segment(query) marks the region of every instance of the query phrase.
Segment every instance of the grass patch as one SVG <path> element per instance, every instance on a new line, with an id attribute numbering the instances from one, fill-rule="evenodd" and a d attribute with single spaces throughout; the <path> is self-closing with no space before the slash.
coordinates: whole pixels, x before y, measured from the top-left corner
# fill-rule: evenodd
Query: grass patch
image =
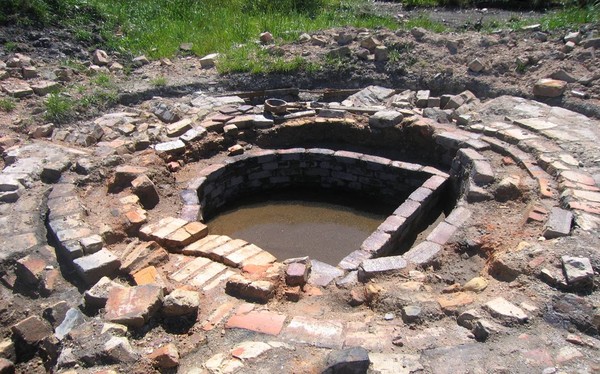
<path id="1" fill-rule="evenodd" d="M 162 76 L 160 76 L 151 80 L 151 84 L 156 87 L 163 87 L 167 85 L 167 81 L 166 77 Z"/>
<path id="2" fill-rule="evenodd" d="M 552 11 L 542 16 L 539 22 L 544 30 L 548 31 L 560 29 L 576 29 L 578 25 L 589 23 L 596 23 L 600 22 L 600 2 L 583 7 L 571 7 L 564 9 Z"/>
<path id="3" fill-rule="evenodd" d="M 216 63 L 217 69 L 220 74 L 236 73 L 245 73 L 247 72 L 255 74 L 282 73 L 290 73 L 300 71 L 314 72 L 320 69 L 318 64 L 308 62 L 302 56 L 288 57 L 270 54 L 268 50 L 263 49 L 259 46 L 253 44 L 234 48 L 219 58 Z"/>
<path id="4" fill-rule="evenodd" d="M 105 88 L 110 88 L 114 87 L 111 76 L 105 73 L 99 73 L 91 79 L 91 82 L 96 85 Z"/>
<path id="5" fill-rule="evenodd" d="M 9 113 L 7 112 L 12 112 L 16 107 L 16 105 L 15 100 L 9 97 L 5 97 L 7 98 L 0 98 L 0 110 Z"/>
<path id="6" fill-rule="evenodd" d="M 113 25 L 114 29 L 104 31 L 104 35 L 113 48 L 137 54 L 143 53 L 152 58 L 170 57 L 179 52 L 180 43 L 193 43 L 192 51 L 197 55 L 203 55 L 214 52 L 228 52 L 233 46 L 257 39 L 260 32 L 269 31 L 281 41 L 295 40 L 300 33 L 339 26 L 350 25 L 361 27 L 376 27 L 380 26 L 395 28 L 397 23 L 390 17 L 380 17 L 356 10 L 365 0 L 279 0 L 275 2 L 268 0 L 230 0 L 225 2 L 216 0 L 193 1 L 139 0 L 134 2 L 106 0 L 87 0 L 106 16 L 107 24 Z"/>
<path id="7" fill-rule="evenodd" d="M 409 30 L 416 27 L 420 27 L 437 33 L 441 33 L 447 31 L 447 27 L 443 24 L 439 22 L 434 21 L 425 16 L 426 15 L 421 15 L 410 19 L 403 23 L 401 27 L 405 29 Z"/>
<path id="8" fill-rule="evenodd" d="M 67 122 L 73 118 L 75 114 L 75 103 L 70 97 L 64 96 L 59 93 L 50 93 L 45 102 L 45 119 L 50 122 L 53 122 L 58 124 Z"/>

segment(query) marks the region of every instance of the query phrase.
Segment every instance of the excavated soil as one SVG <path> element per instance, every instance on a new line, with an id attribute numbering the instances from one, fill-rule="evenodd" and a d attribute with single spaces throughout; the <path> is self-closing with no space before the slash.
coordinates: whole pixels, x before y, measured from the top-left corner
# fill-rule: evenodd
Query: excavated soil
<path id="1" fill-rule="evenodd" d="M 317 326 L 344 325 L 343 347 L 361 346 L 371 353 L 371 373 L 490 373 L 569 372 L 590 373 L 599 372 L 598 271 L 600 266 L 597 201 L 589 204 L 596 212 L 577 216 L 571 236 L 550 240 L 543 239 L 544 220 L 531 219 L 532 208 L 542 206 L 546 212 L 562 203 L 561 196 L 541 197 L 536 177 L 516 157 L 494 149 L 480 151 L 493 167 L 497 182 L 511 176 L 520 179 L 519 197 L 468 203 L 473 218 L 446 245 L 439 263 L 417 269 L 376 276 L 366 284 L 306 286 L 298 303 L 283 299 L 283 286 L 277 290 L 277 298 L 253 308 L 287 316 L 312 318 Z M 526 18 L 534 14 L 492 10 L 436 11 L 426 13 L 434 20 L 445 22 L 453 31 L 441 34 L 381 29 L 366 31 L 348 27 L 311 34 L 326 41 L 322 46 L 300 41 L 276 46 L 285 58 L 299 55 L 323 66 L 319 71 L 285 74 L 259 75 L 241 74 L 219 75 L 214 68 L 202 69 L 198 57 L 177 56 L 167 61 L 152 61 L 127 75 L 119 71 L 108 73 L 117 85 L 120 101 L 114 107 L 82 113 L 72 120 L 53 129 L 84 133 L 94 120 L 107 113 L 137 112 L 145 123 L 160 123 L 151 112 L 161 102 L 183 118 L 210 114 L 198 111 L 189 103 L 201 92 L 209 96 L 239 95 L 258 105 L 265 98 L 254 91 L 297 88 L 293 101 L 339 102 L 365 86 L 378 85 L 397 90 L 431 90 L 431 97 L 471 90 L 481 102 L 469 125 L 534 117 L 536 104 L 520 103 L 527 116 L 511 107 L 517 101 L 501 98 L 505 95 L 531 99 L 589 116 L 579 137 L 573 141 L 556 135 L 550 140 L 576 161 L 575 167 L 592 176 L 595 184 L 583 183 L 594 193 L 600 183 L 600 150 L 592 142 L 600 133 L 600 64 L 595 50 L 578 45 L 571 53 L 564 50 L 566 29 L 552 32 L 502 30 L 491 33 L 475 32 L 479 20 Z M 227 317 L 244 305 L 218 287 L 203 292 L 198 315 L 179 319 L 155 317 L 139 329 L 130 329 L 126 335 L 138 359 L 115 363 L 105 358 L 61 366 L 52 355 L 52 350 L 35 344 L 24 354 L 11 326 L 30 316 L 41 316 L 60 300 L 85 311 L 88 321 L 102 321 L 103 310 L 92 312 L 82 306 L 82 293 L 87 287 L 66 260 L 58 258 L 59 276 L 52 293 L 45 295 L 18 287 L 15 262 L 29 253 L 17 251 L 18 257 L 3 257 L 0 290 L 0 336 L 17 342 L 17 357 L 2 352 L 1 356 L 15 362 L 17 373 L 59 372 L 97 373 L 101 370 L 190 373 L 261 372 L 322 373 L 329 352 L 341 349 L 337 342 L 302 342 L 304 336 L 287 332 L 275 337 L 243 329 L 226 328 L 222 319 L 212 331 L 203 327 L 220 306 Z M 151 148 L 137 150 L 118 146 L 108 157 L 99 145 L 82 146 L 67 139 L 34 139 L 31 135 L 44 121 L 43 98 L 34 95 L 18 100 L 15 111 L 0 112 L 1 168 L 11 163 L 10 152 L 28 145 L 60 145 L 88 153 L 73 160 L 73 168 L 64 170 L 60 182 L 75 184 L 77 197 L 86 210 L 85 222 L 113 229 L 103 238 L 109 251 L 124 255 L 138 239 L 123 232 L 122 198 L 132 194 L 129 187 L 115 193 L 109 191 L 116 165 L 144 166 L 161 199 L 155 207 L 146 210 L 148 223 L 170 216 L 177 217 L 184 205 L 179 193 L 206 167 L 229 160 L 228 147 L 238 144 L 247 152 L 298 146 L 335 146 L 410 161 L 420 158 L 382 142 L 375 149 L 356 132 L 339 139 L 316 139 L 299 145 L 292 124 L 286 130 L 243 131 L 234 137 L 211 131 L 184 157 L 159 155 Z M 53 72 L 65 58 L 89 63 L 91 47 L 79 44 L 65 32 L 0 28 L 0 41 L 18 42 L 16 51 L 32 57 L 41 77 L 55 79 Z M 527 312 L 529 319 L 526 324 L 485 315 L 489 339 L 479 343 L 472 332 L 458 324 L 455 317 L 471 307 L 481 313 L 486 303 L 500 295 Z M 53 183 L 34 181 L 15 204 L 1 204 L 3 241 L 29 223 L 10 222 L 6 217 L 31 213 L 44 223 L 46 202 Z M 357 37 L 349 46 L 353 54 L 343 60 L 326 62 L 328 52 L 339 47 L 333 38 L 341 32 L 357 35 L 368 31 L 395 53 L 390 61 L 361 60 L 354 54 L 360 43 Z M 589 257 L 596 276 L 590 288 L 567 289 L 543 279 L 542 267 L 560 273 L 562 255 Z M 570 80 L 564 94 L 555 98 L 533 97 L 532 87 L 540 79 L 554 76 Z M 179 368 L 160 368 L 144 356 L 167 343 L 174 343 L 179 352 Z M 244 360 L 231 358 L 231 348 L 248 341 L 269 343 L 269 352 Z M 421 11 L 403 9 L 391 3 L 376 4 L 375 11 L 398 15 L 398 20 L 420 16 Z M 474 277 L 485 277 L 488 287 L 477 292 L 455 292 Z M 404 322 L 402 308 L 416 304 L 422 309 L 418 323 Z M 93 73 L 75 72 L 70 85 L 92 85 Z M 413 239 L 422 242 L 450 212 L 445 212 Z M 574 121 L 564 128 L 576 126 L 581 118 L 555 107 L 556 119 Z M 75 171 L 82 157 L 96 166 L 86 175 Z M 361 129 L 368 128 L 368 115 L 359 114 L 352 117 Z M 484 70 L 476 74 L 467 67 L 475 58 L 484 64 Z M 493 137 L 490 131 L 460 125 L 455 127 Z M 440 298 L 448 298 L 459 304 L 458 309 L 444 308 Z M 355 307 L 357 288 L 368 295 L 364 303 Z M 585 38 L 599 25 L 585 25 L 580 30 Z M 63 357 L 72 342 L 56 345 Z M 168 81 L 163 88 L 151 83 L 161 76 Z M 0 46 L 1 61 L 13 55 Z M 129 140 L 120 132 L 109 141 Z M 129 64 L 125 58 L 111 54 L 111 59 Z M 48 245 L 59 246 L 55 239 L 48 233 Z M 153 144 L 165 139 L 164 133 L 151 140 Z M 131 285 L 131 280 L 123 276 L 116 281 Z M 423 109 L 412 108 L 417 116 L 424 115 Z M 123 358 L 113 352 L 112 360 Z M 554 120 L 552 113 L 543 118 Z"/>

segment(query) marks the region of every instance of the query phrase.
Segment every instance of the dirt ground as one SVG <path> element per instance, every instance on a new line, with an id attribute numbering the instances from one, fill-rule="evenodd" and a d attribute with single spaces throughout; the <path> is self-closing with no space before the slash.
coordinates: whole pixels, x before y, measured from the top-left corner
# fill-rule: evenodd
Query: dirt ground
<path id="1" fill-rule="evenodd" d="M 566 372 L 594 373 L 600 370 L 597 354 L 600 345 L 597 334 L 587 333 L 570 325 L 563 329 L 551 323 L 553 302 L 566 294 L 541 282 L 528 265 L 546 249 L 539 246 L 543 222 L 528 220 L 532 207 L 545 203 L 535 194 L 536 181 L 512 159 L 488 152 L 499 179 L 516 175 L 521 179 L 522 193 L 519 199 L 472 204 L 472 224 L 460 230 L 459 239 L 445 253 L 441 266 L 376 278 L 372 283 L 381 288 L 370 302 L 357 307 L 349 306 L 350 289 L 308 287 L 300 303 L 274 301 L 260 308 L 291 316 L 301 315 L 326 321 L 342 321 L 356 329 L 347 333 L 366 346 L 379 346 L 385 353 L 405 360 L 406 373 L 461 372 L 465 361 L 469 367 L 463 372 L 535 372 L 554 373 L 561 364 Z M 531 14 L 494 10 L 435 10 L 425 13 L 432 19 L 446 24 L 452 31 L 440 34 L 417 30 L 400 31 L 383 29 L 368 31 L 392 52 L 389 61 L 357 58 L 363 31 L 352 27 L 318 31 L 310 36 L 322 39 L 322 45 L 299 41 L 274 47 L 286 58 L 300 55 L 322 66 L 319 71 L 255 76 L 248 74 L 219 75 L 214 68 L 202 69 L 198 57 L 180 55 L 165 61 L 152 61 L 125 74 L 121 71 L 108 72 L 120 93 L 119 104 L 102 111 L 91 109 L 56 129 L 83 129 L 104 112 L 138 111 L 147 114 L 158 102 L 165 103 L 183 115 L 190 113 L 188 104 L 193 92 L 201 91 L 213 95 L 293 87 L 299 88 L 301 100 L 335 101 L 366 85 L 379 85 L 396 89 L 431 90 L 432 97 L 470 90 L 482 101 L 504 95 L 533 98 L 533 86 L 539 79 L 552 77 L 568 81 L 568 88 L 560 97 L 536 99 L 585 114 L 593 119 L 600 119 L 600 61 L 594 48 L 584 48 L 582 43 L 566 52 L 564 37 L 568 32 L 580 31 L 583 39 L 593 36 L 599 25 L 586 25 L 577 30 L 563 30 L 546 33 L 536 30 L 477 32 L 478 22 L 535 17 Z M 518 301 L 520 306 L 533 304 L 529 325 L 512 325 L 489 340 L 489 348 L 475 344 L 471 333 L 456 326 L 453 314 L 439 308 L 436 300 L 478 275 L 488 278 L 490 284 L 473 305 L 481 306 L 484 300 L 501 294 Z M 202 330 L 196 321 L 152 321 L 144 330 L 128 335 L 134 348 L 145 352 L 169 342 L 176 343 L 181 353 L 181 373 L 228 372 L 222 367 L 210 372 L 196 367 L 244 340 L 271 342 L 267 336 L 242 330 Z M 161 202 L 148 212 L 148 222 L 179 214 L 182 204 L 179 192 L 206 166 L 227 159 L 227 148 L 236 141 L 212 133 L 203 142 L 200 160 L 161 159 L 151 150 L 118 155 L 126 164 L 148 166 Z M 30 30 L 0 27 L 0 43 L 17 42 L 16 51 L 32 58 L 41 78 L 56 80 L 55 70 L 69 59 L 89 65 L 91 51 L 62 30 Z M 130 192 L 107 193 L 112 165 L 106 162 L 100 172 L 79 181 L 78 197 L 88 209 L 87 221 L 120 226 L 119 200 Z M 34 95 L 18 100 L 14 111 L 0 113 L 0 138 L 3 151 L 31 143 L 33 131 L 45 123 L 43 97 Z M 276 356 L 245 362 L 240 372 L 320 372 L 325 352 L 313 346 L 279 347 Z M 4 296 L 0 306 L 3 338 L 10 337 L 9 327 L 28 315 L 34 315 L 62 297 L 81 298 L 81 284 L 62 279 L 60 295 L 35 300 L 0 286 Z M 545 259 L 547 266 L 559 267 L 559 257 L 575 248 L 591 257 L 598 277 L 597 233 L 579 232 L 577 237 L 552 242 L 552 255 Z M 392 3 L 378 3 L 370 11 L 396 15 L 399 21 L 422 15 L 422 11 L 405 9 Z M 138 372 L 173 372 L 177 369 L 156 369 L 145 359 L 132 364 L 106 366 L 107 370 Z M 423 306 L 424 320 L 416 326 L 402 323 L 401 308 L 417 303 Z M 326 56 L 341 46 L 334 40 L 341 33 L 354 34 L 348 57 L 333 61 Z M 17 362 L 17 372 L 41 372 L 55 370 L 43 366 L 43 357 L 36 356 L 33 360 Z M 93 87 L 94 73 L 76 70 L 70 83 L 62 83 L 71 89 L 77 85 Z M 216 292 L 211 304 L 201 307 L 197 321 L 208 319 L 217 304 L 230 302 Z M 108 249 L 121 254 L 133 240 L 122 233 Z M 583 166 L 597 170 L 600 150 L 581 157 Z M 577 356 L 565 342 L 567 333 L 582 336 Z M 251 134 L 236 143 L 260 151 Z M 585 295 L 597 314 L 598 294 L 596 289 Z M 350 89 L 334 98 L 326 98 L 325 89 Z M 479 73 L 469 69 L 469 64 L 477 58 L 485 67 Z M 99 368 L 82 368 L 77 365 L 72 370 L 77 373 L 98 373 Z M 501 110 L 487 114 L 486 120 L 503 120 Z M 0 45 L 0 61 L 14 55 Z M 128 65 L 130 61 L 109 52 L 110 59 Z M 9 274 L 15 262 L 3 264 L 3 275 Z M 397 285 L 406 282 L 419 288 L 408 290 Z M 153 82 L 164 76 L 167 85 L 156 86 Z M 412 357 L 425 351 L 421 365 Z M 96 162 L 104 162 L 102 154 L 89 156 Z M 517 268 L 521 276 L 513 278 L 509 270 Z M 561 362 L 547 357 L 559 351 Z M 180 162 L 176 168 L 164 161 Z M 396 372 L 373 369 L 372 373 Z"/>

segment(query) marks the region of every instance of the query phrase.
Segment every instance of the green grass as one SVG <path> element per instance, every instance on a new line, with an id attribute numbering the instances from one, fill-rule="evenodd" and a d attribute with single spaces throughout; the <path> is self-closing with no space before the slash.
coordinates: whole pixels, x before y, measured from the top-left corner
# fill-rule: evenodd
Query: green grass
<path id="1" fill-rule="evenodd" d="M 222 74 L 249 72 L 255 74 L 282 73 L 290 73 L 302 70 L 310 72 L 315 72 L 320 68 L 318 64 L 308 62 L 304 58 L 299 56 L 291 57 L 272 55 L 265 50 L 253 44 L 249 44 L 236 48 L 231 49 L 229 52 L 221 56 L 217 61 L 217 71 Z"/>
<path id="2" fill-rule="evenodd" d="M 167 78 L 163 76 L 159 76 L 151 80 L 151 84 L 156 87 L 163 87 L 167 85 Z"/>
<path id="3" fill-rule="evenodd" d="M 12 112 L 16 107 L 16 105 L 15 100 L 9 97 L 5 97 L 7 98 L 0 98 L 0 110 L 6 112 Z"/>
<path id="4" fill-rule="evenodd" d="M 114 87 L 114 83 L 112 81 L 111 76 L 105 73 L 99 73 L 91 79 L 91 82 L 96 85 L 105 88 L 110 88 Z"/>
<path id="5" fill-rule="evenodd" d="M 552 11 L 542 16 L 539 22 L 544 30 L 549 31 L 559 29 L 576 29 L 576 26 L 587 23 L 596 23 L 600 22 L 600 1 L 594 5 L 589 5 L 585 7 L 571 7 L 564 9 Z"/>
<path id="6" fill-rule="evenodd" d="M 426 15 L 421 15 L 414 18 L 410 18 L 407 22 L 403 23 L 402 28 L 407 29 L 411 29 L 415 27 L 420 27 L 437 33 L 441 33 L 447 31 L 447 27 L 442 23 L 434 21 L 425 16 Z"/>
<path id="7" fill-rule="evenodd" d="M 67 122 L 73 118 L 75 114 L 75 103 L 70 97 L 64 96 L 59 93 L 50 93 L 45 102 L 45 119 L 50 122 L 58 123 L 58 124 Z"/>
<path id="8" fill-rule="evenodd" d="M 374 16 L 354 11 L 365 0 L 279 0 L 275 2 L 264 0 L 230 0 L 225 2 L 216 0 L 193 1 L 141 0 L 135 1 L 87 0 L 105 14 L 108 24 L 114 25 L 114 30 L 105 30 L 104 35 L 113 48 L 128 51 L 135 55 L 143 53 L 152 58 L 170 57 L 178 52 L 180 44 L 186 42 L 193 43 L 192 51 L 199 56 L 215 52 L 228 52 L 233 46 L 257 39 L 260 32 L 269 31 L 280 41 L 296 40 L 300 33 L 344 25 L 353 25 L 359 27 L 371 27 L 382 26 L 394 28 L 396 24 L 392 18 Z"/>

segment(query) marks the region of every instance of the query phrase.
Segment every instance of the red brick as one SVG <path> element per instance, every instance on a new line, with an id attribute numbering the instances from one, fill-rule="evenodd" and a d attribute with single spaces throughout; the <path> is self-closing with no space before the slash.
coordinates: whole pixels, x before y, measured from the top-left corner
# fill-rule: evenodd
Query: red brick
<path id="1" fill-rule="evenodd" d="M 124 259 L 121 266 L 121 270 L 130 273 L 134 273 L 149 266 L 157 266 L 166 263 L 169 258 L 168 252 L 157 243 L 153 241 L 148 242 L 144 242 L 135 247 Z"/>
<path id="2" fill-rule="evenodd" d="M 576 183 L 579 183 L 591 186 L 595 186 L 595 182 L 594 178 L 584 173 L 577 172 L 575 171 L 568 170 L 560 173 L 561 178 L 563 178 Z"/>
<path id="3" fill-rule="evenodd" d="M 461 308 L 474 302 L 475 300 L 471 294 L 463 292 L 459 292 L 455 293 L 446 295 L 448 296 L 443 296 L 437 299 L 438 302 L 442 310 L 447 313 L 455 313 Z"/>
<path id="4" fill-rule="evenodd" d="M 220 305 L 216 308 L 202 325 L 202 329 L 205 331 L 209 331 L 213 329 L 222 321 L 226 318 L 234 307 L 236 303 L 232 302 L 228 302 Z"/>
<path id="5" fill-rule="evenodd" d="M 176 346 L 170 342 L 164 346 L 157 349 L 147 356 L 153 363 L 156 366 L 160 368 L 173 368 L 179 366 L 179 353 Z"/>
<path id="6" fill-rule="evenodd" d="M 249 311 L 251 312 L 236 314 L 227 321 L 225 328 L 240 328 L 270 335 L 277 335 L 281 332 L 286 316 L 267 311 Z"/>
<path id="7" fill-rule="evenodd" d="M 11 330 L 14 335 L 28 345 L 34 345 L 39 342 L 46 337 L 52 334 L 52 329 L 49 324 L 48 324 L 37 316 L 31 316 L 19 322 L 11 327 Z"/>
<path id="8" fill-rule="evenodd" d="M 16 262 L 16 267 L 15 272 L 20 282 L 27 285 L 37 285 L 41 279 L 44 272 L 45 268 L 48 264 L 46 260 L 34 254 L 24 257 Z"/>
<path id="9" fill-rule="evenodd" d="M 136 328 L 141 328 L 160 307 L 163 296 L 162 288 L 152 285 L 123 288 L 114 288 L 110 290 L 106 306 L 106 310 L 105 319 L 112 322 L 124 324 Z"/>
<path id="10" fill-rule="evenodd" d="M 452 235 L 456 232 L 457 228 L 456 227 L 445 222 L 440 222 L 432 232 L 428 235 L 427 240 L 441 245 L 444 245 L 451 239 Z"/>
<path id="11" fill-rule="evenodd" d="M 600 216 L 600 204 L 591 202 L 579 202 L 573 201 L 568 203 L 570 209 L 583 211 L 594 214 L 599 214 Z"/>

